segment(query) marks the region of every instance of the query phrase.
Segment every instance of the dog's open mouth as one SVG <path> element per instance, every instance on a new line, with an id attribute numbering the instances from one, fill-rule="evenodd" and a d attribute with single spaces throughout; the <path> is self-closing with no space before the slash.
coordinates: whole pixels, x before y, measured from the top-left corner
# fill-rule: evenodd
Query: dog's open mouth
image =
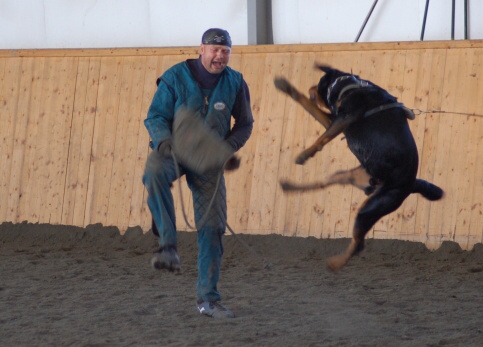
<path id="1" fill-rule="evenodd" d="M 325 104 L 321 99 L 317 91 L 317 86 L 314 86 L 309 89 L 309 96 L 310 100 L 320 108 L 325 111 L 327 111 L 328 110 Z"/>
<path id="2" fill-rule="evenodd" d="M 313 87 L 309 88 L 309 94 L 310 100 L 315 101 L 317 98 L 317 86 L 311 86 Z"/>

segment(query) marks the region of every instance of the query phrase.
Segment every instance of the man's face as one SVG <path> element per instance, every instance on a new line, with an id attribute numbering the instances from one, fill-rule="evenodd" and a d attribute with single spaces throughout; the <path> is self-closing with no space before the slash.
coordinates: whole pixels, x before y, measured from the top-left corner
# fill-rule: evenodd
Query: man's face
<path id="1" fill-rule="evenodd" d="M 200 49 L 201 60 L 202 64 L 208 72 L 215 74 L 221 73 L 225 68 L 228 64 L 231 52 L 231 48 L 227 46 L 221 45 L 215 45 L 201 44 Z"/>

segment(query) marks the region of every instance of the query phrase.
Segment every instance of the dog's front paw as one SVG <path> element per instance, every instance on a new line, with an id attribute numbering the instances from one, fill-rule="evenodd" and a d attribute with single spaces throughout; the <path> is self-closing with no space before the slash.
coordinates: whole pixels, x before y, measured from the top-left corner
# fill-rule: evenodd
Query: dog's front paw
<path id="1" fill-rule="evenodd" d="M 307 160 L 315 155 L 316 151 L 314 151 L 310 148 L 301 153 L 301 154 L 297 156 L 296 161 L 295 159 L 296 164 L 300 165 L 304 165 Z"/>
<path id="2" fill-rule="evenodd" d="M 303 165 L 308 159 L 308 157 L 303 153 L 296 158 L 295 163 L 299 165 Z"/>
<path id="3" fill-rule="evenodd" d="M 288 94 L 291 92 L 292 88 L 291 84 L 284 78 L 282 77 L 277 77 L 275 78 L 274 79 L 274 84 L 276 88 L 283 92 Z"/>
<path id="4" fill-rule="evenodd" d="M 289 95 L 294 99 L 295 99 L 296 101 L 299 96 L 299 95 L 298 91 L 284 78 L 280 77 L 276 77 L 274 80 L 275 87 L 281 91 Z"/>

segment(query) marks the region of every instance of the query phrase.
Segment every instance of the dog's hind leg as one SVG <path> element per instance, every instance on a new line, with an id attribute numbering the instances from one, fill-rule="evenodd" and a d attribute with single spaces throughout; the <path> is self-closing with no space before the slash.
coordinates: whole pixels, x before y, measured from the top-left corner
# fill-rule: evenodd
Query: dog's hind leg
<path id="1" fill-rule="evenodd" d="M 307 184 L 302 184 L 298 185 L 287 181 L 280 181 L 281 186 L 283 191 L 305 191 L 318 189 L 322 189 L 334 184 L 339 184 L 343 185 L 350 184 L 364 191 L 368 196 L 378 188 L 378 181 L 370 176 L 362 166 L 349 170 L 339 171 L 330 176 L 326 181 Z"/>
<path id="2" fill-rule="evenodd" d="M 361 166 L 360 166 L 350 170 L 339 171 L 330 176 L 327 181 L 327 185 L 338 184 L 350 184 L 364 191 L 368 195 L 372 194 L 376 190 L 379 185 L 378 180 L 370 176 L 365 169 Z"/>
<path id="3" fill-rule="evenodd" d="M 327 129 L 331 123 L 330 115 L 322 111 L 317 105 L 304 95 L 301 93 L 284 78 L 275 78 L 274 81 L 275 87 L 281 91 L 289 95 L 293 99 L 302 105 L 305 110 L 310 114 Z"/>
<path id="4" fill-rule="evenodd" d="M 350 244 L 344 253 L 332 257 L 327 260 L 327 265 L 328 269 L 334 272 L 341 268 L 355 255 L 361 252 L 364 248 L 365 236 L 378 220 L 388 214 L 396 210 L 402 203 L 409 194 L 407 191 L 395 188 L 389 190 L 382 187 L 378 190 L 364 202 L 357 215 L 353 230 L 353 236 Z"/>

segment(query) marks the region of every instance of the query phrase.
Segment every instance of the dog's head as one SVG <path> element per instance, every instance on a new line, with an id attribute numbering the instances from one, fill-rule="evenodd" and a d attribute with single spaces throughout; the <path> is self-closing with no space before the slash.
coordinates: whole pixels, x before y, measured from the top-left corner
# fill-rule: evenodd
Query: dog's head
<path id="1" fill-rule="evenodd" d="M 337 107 L 338 98 L 341 91 L 346 85 L 353 83 L 359 83 L 360 80 L 358 76 L 338 70 L 326 65 L 316 65 L 315 67 L 324 72 L 326 74 L 320 78 L 318 85 L 311 88 L 309 92 L 312 99 L 315 99 L 320 106 L 324 106 L 331 110 L 334 114 Z"/>

